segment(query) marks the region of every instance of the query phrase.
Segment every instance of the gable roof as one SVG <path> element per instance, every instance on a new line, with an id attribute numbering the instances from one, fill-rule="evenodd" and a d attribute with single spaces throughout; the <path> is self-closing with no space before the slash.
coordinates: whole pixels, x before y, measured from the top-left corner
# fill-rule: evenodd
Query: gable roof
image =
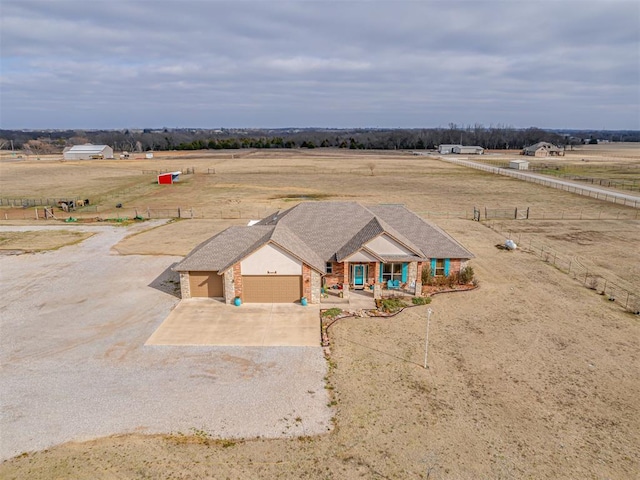
<path id="1" fill-rule="evenodd" d="M 560 152 L 561 150 L 560 148 L 548 142 L 539 142 L 537 143 L 532 145 L 524 148 L 524 151 L 529 152 L 534 152 L 542 148 L 549 151 Z"/>
<path id="2" fill-rule="evenodd" d="M 406 236 L 412 239 L 426 258 L 456 258 L 467 259 L 474 258 L 474 255 L 448 234 L 438 227 L 426 221 L 402 205 L 380 205 L 368 207 L 373 213 L 393 227 L 400 231 Z"/>
<path id="3" fill-rule="evenodd" d="M 381 255 L 385 261 L 425 261 L 431 258 L 474 258 L 472 254 L 445 232 L 424 220 L 401 205 L 380 205 L 373 207 L 365 207 L 355 202 L 304 202 L 286 210 L 274 213 L 252 226 L 241 226 L 231 227 L 199 245 L 181 262 L 173 269 L 177 271 L 225 271 L 267 243 L 271 243 L 287 251 L 321 273 L 326 271 L 326 262 L 341 261 L 364 248 L 367 243 L 382 235 L 387 235 L 412 253 L 407 255 Z"/>
<path id="4" fill-rule="evenodd" d="M 101 145 L 86 144 L 82 145 L 75 145 L 66 150 L 67 152 L 80 153 L 100 153 L 106 148 L 111 148 L 107 145 Z"/>

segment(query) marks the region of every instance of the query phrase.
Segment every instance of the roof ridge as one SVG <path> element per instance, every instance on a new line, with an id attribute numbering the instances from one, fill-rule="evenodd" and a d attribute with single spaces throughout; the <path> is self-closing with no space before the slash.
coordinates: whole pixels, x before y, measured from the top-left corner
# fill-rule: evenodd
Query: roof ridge
<path id="1" fill-rule="evenodd" d="M 384 227 L 381 225 L 380 220 L 374 214 L 370 212 L 372 214 L 372 218 L 359 230 L 342 246 L 335 253 L 338 262 L 354 253 L 363 247 L 367 242 L 376 237 L 385 231 Z M 379 227 L 371 229 L 375 226 Z M 363 238 L 359 238 L 361 234 Z"/>

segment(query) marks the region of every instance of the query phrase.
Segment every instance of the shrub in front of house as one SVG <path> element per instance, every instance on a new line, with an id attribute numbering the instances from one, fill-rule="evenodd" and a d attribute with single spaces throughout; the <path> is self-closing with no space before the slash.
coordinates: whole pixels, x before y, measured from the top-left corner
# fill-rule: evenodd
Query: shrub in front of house
<path id="1" fill-rule="evenodd" d="M 432 299 L 430 298 L 432 297 L 413 297 L 412 299 L 412 303 L 415 305 L 423 305 L 430 304 Z"/>
<path id="2" fill-rule="evenodd" d="M 397 298 L 390 298 L 388 299 L 382 299 L 381 303 L 381 307 L 384 312 L 389 313 L 393 313 L 404 308 L 409 305 L 402 300 Z"/>

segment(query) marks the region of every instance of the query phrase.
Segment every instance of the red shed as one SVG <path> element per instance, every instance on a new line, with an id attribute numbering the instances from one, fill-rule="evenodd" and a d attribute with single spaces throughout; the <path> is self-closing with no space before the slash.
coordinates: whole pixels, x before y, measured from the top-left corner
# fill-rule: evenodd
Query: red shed
<path id="1" fill-rule="evenodd" d="M 181 172 L 177 171 L 178 172 L 171 172 L 163 173 L 158 175 L 158 184 L 172 184 L 178 181 L 179 181 L 179 176 Z"/>

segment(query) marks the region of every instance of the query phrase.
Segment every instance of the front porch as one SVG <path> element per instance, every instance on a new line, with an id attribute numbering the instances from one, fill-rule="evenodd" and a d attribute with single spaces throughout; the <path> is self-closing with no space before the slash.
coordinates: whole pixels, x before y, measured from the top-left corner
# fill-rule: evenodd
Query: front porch
<path id="1" fill-rule="evenodd" d="M 415 296 L 413 289 L 394 288 L 390 289 L 386 288 L 379 288 L 379 296 L 374 296 L 374 290 L 369 288 L 363 289 L 349 289 L 346 297 L 342 289 L 332 288 L 327 288 L 321 295 L 320 303 L 322 309 L 336 308 L 354 310 L 366 310 L 376 308 L 375 298 L 380 298 L 384 299 L 389 298 L 403 298 L 410 299 Z"/>

